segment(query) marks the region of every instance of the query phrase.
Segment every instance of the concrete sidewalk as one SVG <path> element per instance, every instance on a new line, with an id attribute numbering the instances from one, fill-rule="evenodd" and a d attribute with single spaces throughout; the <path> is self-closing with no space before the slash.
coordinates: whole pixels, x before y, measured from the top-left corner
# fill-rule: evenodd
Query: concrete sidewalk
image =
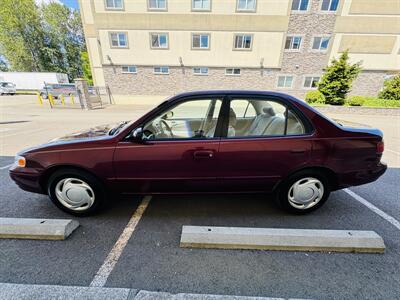
<path id="1" fill-rule="evenodd" d="M 220 300 L 224 299 L 241 300 L 286 300 L 283 298 L 255 297 L 220 295 L 194 294 L 181 293 L 177 294 L 173 294 L 162 292 L 153 292 L 141 290 L 124 288 L 109 288 L 91 287 L 69 286 L 43 285 L 14 284 L 10 283 L 0 283 L 0 299 L 5 300 L 17 299 L 22 300 L 27 299 L 31 300 L 44 299 L 81 299 L 106 300 L 110 299 L 117 300 L 183 300 L 187 299 L 194 300 Z"/>

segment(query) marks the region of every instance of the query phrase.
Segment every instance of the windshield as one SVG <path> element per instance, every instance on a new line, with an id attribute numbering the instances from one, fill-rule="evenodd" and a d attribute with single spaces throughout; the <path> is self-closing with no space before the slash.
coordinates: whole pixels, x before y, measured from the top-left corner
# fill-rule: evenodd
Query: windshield
<path id="1" fill-rule="evenodd" d="M 6 82 L 2 82 L 1 84 L 0 82 L 0 86 L 3 87 L 13 87 L 13 84 L 11 83 Z"/>

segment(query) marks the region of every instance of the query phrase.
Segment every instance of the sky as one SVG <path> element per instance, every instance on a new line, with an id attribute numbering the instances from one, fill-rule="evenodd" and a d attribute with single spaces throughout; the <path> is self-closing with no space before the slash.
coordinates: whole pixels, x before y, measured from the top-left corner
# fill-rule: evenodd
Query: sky
<path id="1" fill-rule="evenodd" d="M 35 0 L 38 4 L 42 3 L 55 2 L 62 3 L 69 7 L 76 9 L 77 9 L 79 8 L 78 4 L 78 0 Z"/>

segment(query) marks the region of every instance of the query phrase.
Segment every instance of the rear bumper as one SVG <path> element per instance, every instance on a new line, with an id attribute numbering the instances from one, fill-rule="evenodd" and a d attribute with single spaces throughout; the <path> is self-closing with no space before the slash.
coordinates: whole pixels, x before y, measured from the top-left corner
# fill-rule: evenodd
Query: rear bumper
<path id="1" fill-rule="evenodd" d="M 338 184 L 339 189 L 348 187 L 353 186 L 361 185 L 373 182 L 383 175 L 387 169 L 387 164 L 380 162 L 375 168 L 356 171 L 343 174 L 340 175 Z"/>
<path id="2" fill-rule="evenodd" d="M 39 182 L 40 174 L 37 170 L 33 169 L 24 169 L 22 172 L 21 168 L 16 168 L 14 169 L 10 169 L 9 174 L 12 180 L 22 189 L 26 191 L 43 194 L 47 194 L 43 190 Z"/>

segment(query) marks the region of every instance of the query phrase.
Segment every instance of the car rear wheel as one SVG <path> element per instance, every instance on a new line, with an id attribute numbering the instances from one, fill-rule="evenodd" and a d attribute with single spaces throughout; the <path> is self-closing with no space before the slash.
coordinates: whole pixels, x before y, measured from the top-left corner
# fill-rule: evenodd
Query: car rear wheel
<path id="1" fill-rule="evenodd" d="M 326 176 L 321 172 L 309 170 L 311 171 L 303 171 L 290 176 L 279 188 L 277 198 L 278 204 L 284 209 L 290 212 L 300 214 L 305 214 L 315 210 L 322 206 L 328 198 L 330 193 L 330 186 Z"/>
<path id="2" fill-rule="evenodd" d="M 106 200 L 105 191 L 101 182 L 94 176 L 84 171 L 72 169 L 63 169 L 57 171 L 51 175 L 48 181 L 48 194 L 53 203 L 62 210 L 70 214 L 78 216 L 84 216 L 92 214 L 104 207 Z"/>

